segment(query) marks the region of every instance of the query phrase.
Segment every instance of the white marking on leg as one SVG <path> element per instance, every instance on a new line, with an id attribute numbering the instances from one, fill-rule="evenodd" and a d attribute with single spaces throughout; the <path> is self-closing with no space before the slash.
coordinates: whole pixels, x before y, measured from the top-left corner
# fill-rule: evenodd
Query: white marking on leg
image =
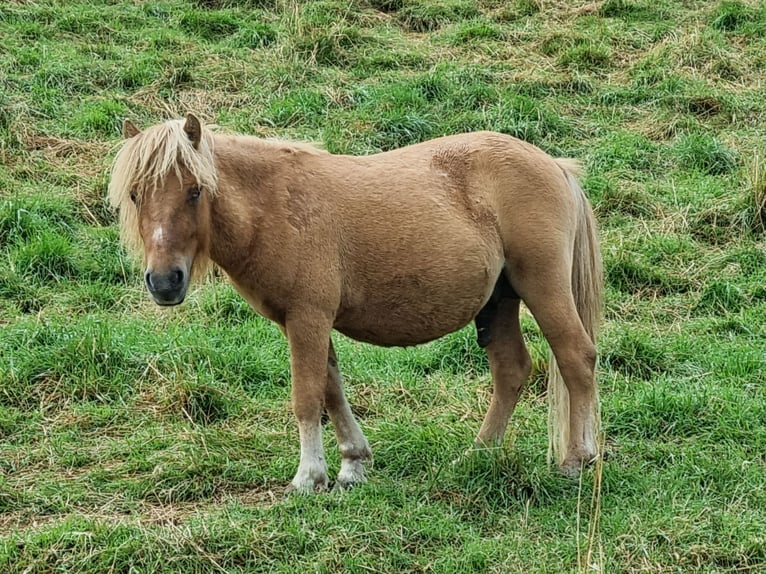
<path id="1" fill-rule="evenodd" d="M 300 420 L 298 424 L 300 437 L 301 451 L 299 467 L 291 484 L 293 488 L 299 492 L 309 493 L 315 490 L 325 490 L 328 485 L 327 469 L 321 437 L 321 426 L 318 421 L 309 423 Z"/>
<path id="2" fill-rule="evenodd" d="M 335 427 L 338 444 L 341 454 L 341 467 L 337 479 L 338 487 L 346 488 L 366 481 L 364 470 L 364 461 L 373 457 L 368 443 L 351 410 L 347 400 L 343 396 L 343 403 L 330 414 Z"/>
<path id="3" fill-rule="evenodd" d="M 359 458 L 349 459 L 351 458 L 343 458 L 341 461 L 341 467 L 337 479 L 337 484 L 336 488 L 346 489 L 362 483 L 366 482 L 363 460 Z"/>

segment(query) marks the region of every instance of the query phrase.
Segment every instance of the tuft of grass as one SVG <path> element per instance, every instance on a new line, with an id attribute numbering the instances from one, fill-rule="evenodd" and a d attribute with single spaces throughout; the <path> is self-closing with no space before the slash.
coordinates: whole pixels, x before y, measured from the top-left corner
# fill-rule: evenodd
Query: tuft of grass
<path id="1" fill-rule="evenodd" d="M 693 283 L 687 275 L 674 269 L 666 263 L 664 264 L 639 252 L 630 252 L 626 250 L 615 254 L 609 254 L 605 257 L 606 267 L 606 279 L 609 285 L 622 292 L 638 296 L 651 297 L 659 295 L 663 296 L 688 292 L 692 289 Z"/>
<path id="2" fill-rule="evenodd" d="M 556 153 L 556 143 L 573 132 L 573 128 L 568 121 L 533 98 L 518 94 L 512 93 L 501 95 L 497 107 L 493 109 L 490 117 L 491 121 L 489 129 L 505 133 L 547 149 L 552 153 Z"/>
<path id="3" fill-rule="evenodd" d="M 457 375 L 468 373 L 479 375 L 488 373 L 489 367 L 485 352 L 477 345 L 475 332 L 468 329 L 457 334 L 441 339 L 410 354 L 404 359 L 404 364 L 419 376 L 429 376 L 438 373 Z"/>
<path id="4" fill-rule="evenodd" d="M 197 302 L 200 311 L 214 321 L 218 321 L 228 324 L 238 324 L 253 319 L 255 313 L 245 300 L 231 288 L 216 281 L 209 284 L 198 295 Z"/>
<path id="5" fill-rule="evenodd" d="M 97 280 L 92 280 L 93 282 L 84 283 L 73 291 L 67 298 L 68 304 L 71 309 L 73 314 L 86 314 L 90 312 L 95 308 L 107 311 L 119 311 L 123 309 L 129 299 L 120 287 L 109 282 L 101 282 Z M 121 282 L 125 283 L 125 276 L 120 276 Z"/>
<path id="6" fill-rule="evenodd" d="M 121 133 L 122 119 L 128 115 L 128 110 L 124 104 L 116 101 L 94 101 L 85 103 L 72 119 L 73 130 L 92 136 L 97 135 L 108 137 L 113 137 Z M 129 81 L 146 81 L 146 78 L 139 78 L 133 77 Z M 124 75 L 121 81 L 125 81 Z"/>
<path id="7" fill-rule="evenodd" d="M 602 176 L 589 176 L 585 183 L 597 214 L 602 217 L 619 214 L 635 217 L 651 217 L 659 212 L 659 205 L 655 198 L 640 187 L 629 185 L 614 179 Z"/>
<path id="8" fill-rule="evenodd" d="M 471 0 L 445 0 L 441 1 L 429 0 L 410 0 L 401 8 L 397 12 L 397 17 L 408 30 L 414 32 L 431 32 L 440 28 L 445 25 L 478 17 L 479 11 L 475 2 Z"/>
<path id="9" fill-rule="evenodd" d="M 117 84 L 122 88 L 126 90 L 135 90 L 151 84 L 162 77 L 162 64 L 156 58 L 146 57 L 139 57 L 129 61 L 117 72 Z M 108 108 L 102 111 L 102 115 L 111 115 Z M 102 124 L 108 124 L 109 120 L 105 121 L 101 120 Z M 127 111 L 123 109 L 119 112 L 123 114 Z M 96 112 L 94 109 L 91 114 Z"/>
<path id="10" fill-rule="evenodd" d="M 748 176 L 745 184 L 740 202 L 738 218 L 745 229 L 756 236 L 766 235 L 766 169 L 764 169 L 763 158 L 757 151 L 752 158 L 748 172 Z"/>
<path id="11" fill-rule="evenodd" d="M 690 133 L 679 137 L 673 145 L 673 153 L 680 167 L 686 170 L 697 170 L 708 175 L 722 175 L 732 172 L 738 165 L 737 157 L 735 152 L 716 138 L 708 134 Z"/>
<path id="12" fill-rule="evenodd" d="M 390 13 L 395 12 L 403 8 L 406 4 L 406 0 L 369 0 L 369 4 L 375 9 L 386 13 Z"/>
<path id="13" fill-rule="evenodd" d="M 708 208 L 690 215 L 688 219 L 689 231 L 693 238 L 714 244 L 718 244 L 731 240 L 732 236 L 741 234 L 741 230 L 735 224 L 735 215 L 732 211 L 732 207 L 727 203 L 719 202 L 712 205 Z"/>
<path id="14" fill-rule="evenodd" d="M 71 200 L 64 196 L 46 195 L 42 196 L 19 196 L 0 202 L 0 247 L 13 244 L 18 241 L 29 241 L 46 231 L 54 230 L 63 235 L 71 236 L 76 219 L 74 206 Z"/>
<path id="15" fill-rule="evenodd" d="M 728 0 L 720 2 L 711 15 L 709 21 L 711 27 L 717 30 L 728 32 L 745 32 L 752 28 L 752 25 L 766 18 L 763 16 L 766 12 L 761 8 L 760 12 L 754 8 L 738 0 Z"/>
<path id="16" fill-rule="evenodd" d="M 322 30 L 307 33 L 296 41 L 293 46 L 296 54 L 309 62 L 324 66 L 341 66 L 351 64 L 354 60 L 353 53 L 354 49 L 367 43 L 368 40 L 360 29 L 354 26 L 339 26 L 329 31 Z"/>
<path id="17" fill-rule="evenodd" d="M 724 314 L 735 313 L 741 310 L 747 302 L 742 289 L 737 285 L 727 281 L 714 280 L 706 284 L 701 294 L 695 310 L 699 312 L 712 312 Z"/>
<path id="18" fill-rule="evenodd" d="M 384 151 L 420 142 L 437 135 L 434 128 L 438 108 L 433 104 L 434 95 L 445 87 L 440 80 L 433 80 L 426 78 L 406 83 L 396 83 L 380 85 L 371 89 L 363 88 L 352 96 L 360 111 L 356 116 L 364 118 L 364 124 L 358 129 L 364 139 L 364 149 L 368 151 Z M 334 126 L 329 126 L 329 130 L 325 133 L 325 142 L 329 151 L 348 153 L 348 142 L 343 133 Z"/>
<path id="19" fill-rule="evenodd" d="M 480 19 L 476 19 L 464 23 L 456 24 L 455 29 L 450 32 L 449 40 L 450 44 L 458 46 L 466 43 L 490 40 L 503 40 L 503 33 L 500 27 L 491 22 Z"/>
<path id="20" fill-rule="evenodd" d="M 326 66 L 347 66 L 356 63 L 358 56 L 357 51 L 362 48 L 369 49 L 378 47 L 379 39 L 366 33 L 361 25 L 364 19 L 352 4 L 341 2 L 314 2 L 303 5 L 296 4 L 294 11 L 284 16 L 285 25 L 290 32 L 289 41 L 286 46 L 290 54 L 302 61 L 313 65 Z"/>
<path id="21" fill-rule="evenodd" d="M 628 170 L 646 174 L 661 171 L 664 167 L 662 147 L 642 135 L 627 131 L 614 130 L 608 135 L 591 150 L 588 163 L 589 169 L 595 172 L 618 173 L 623 173 Z"/>
<path id="22" fill-rule="evenodd" d="M 232 44 L 237 47 L 241 48 L 256 49 L 265 48 L 276 44 L 279 37 L 278 29 L 274 25 L 264 22 L 258 22 L 254 23 L 249 23 L 242 25 L 232 39 Z"/>
<path id="23" fill-rule="evenodd" d="M 656 16 L 649 2 L 638 0 L 607 0 L 599 6 L 598 11 L 599 16 L 606 18 L 619 18 L 633 21 L 638 19 L 649 20 Z"/>
<path id="24" fill-rule="evenodd" d="M 752 245 L 749 245 L 733 251 L 730 256 L 730 260 L 736 262 L 740 268 L 742 273 L 747 276 L 756 276 L 760 273 L 766 271 L 766 251 Z"/>
<path id="25" fill-rule="evenodd" d="M 26 431 L 35 421 L 30 421 L 26 412 L 17 408 L 4 406 L 0 405 L 0 437 L 4 440 L 11 440 L 14 436 Z M 2 508 L 3 503 L 0 501 L 0 508 Z"/>
<path id="26" fill-rule="evenodd" d="M 673 372 L 673 359 L 662 345 L 653 337 L 642 332 L 626 330 L 620 334 L 612 344 L 602 352 L 600 360 L 603 365 L 628 377 L 650 381 L 659 375 L 666 375 Z"/>
<path id="27" fill-rule="evenodd" d="M 17 245 L 11 252 L 11 256 L 14 261 L 17 273 L 30 279 L 38 279 L 44 281 L 59 281 L 63 279 L 75 277 L 77 273 L 76 251 L 71 239 L 51 231 L 44 231 L 28 242 Z"/>
<path id="28" fill-rule="evenodd" d="M 371 128 L 370 145 L 375 149 L 386 151 L 424 141 L 435 135 L 435 128 L 434 117 L 426 111 L 407 111 L 396 108 L 387 112 L 379 119 L 372 124 Z"/>
<path id="29" fill-rule="evenodd" d="M 612 57 L 612 52 L 609 47 L 600 43 L 585 42 L 565 49 L 558 59 L 558 63 L 563 66 L 583 70 L 596 70 L 608 67 L 611 63 Z"/>
<path id="30" fill-rule="evenodd" d="M 196 424 L 203 425 L 208 425 L 222 421 L 228 417 L 231 410 L 231 400 L 219 389 L 211 385 L 192 382 L 188 382 L 178 386 L 175 405 L 184 417 Z"/>
<path id="31" fill-rule="evenodd" d="M 239 30 L 241 25 L 242 19 L 241 15 L 231 10 L 220 9 L 212 10 L 190 10 L 184 11 L 180 21 L 180 26 L 186 31 L 199 37 L 204 40 L 213 41 L 236 34 Z"/>
<path id="32" fill-rule="evenodd" d="M 290 127 L 298 125 L 309 125 L 313 123 L 321 122 L 329 103 L 327 96 L 320 91 L 309 89 L 297 89 L 289 92 L 281 98 L 275 98 L 271 100 L 264 114 L 264 119 L 275 126 L 280 127 Z"/>
<path id="33" fill-rule="evenodd" d="M 525 17 L 529 17 L 534 16 L 542 11 L 542 2 L 539 0 L 513 0 L 512 4 L 512 8 L 518 16 Z"/>
<path id="34" fill-rule="evenodd" d="M 59 323 L 36 325 L 30 322 L 24 330 L 13 330 L 3 341 L 3 351 L 14 358 L 8 370 L 1 373 L 0 386 L 0 404 L 27 409 L 42 402 L 63 405 L 69 400 L 82 401 L 109 401 L 131 394 L 130 383 L 138 373 L 139 366 L 122 345 L 118 344 L 119 338 L 104 323 L 87 316 L 73 320 L 65 325 Z"/>
<path id="35" fill-rule="evenodd" d="M 277 0 L 193 0 L 192 3 L 202 9 L 209 10 L 215 10 L 235 8 L 258 9 L 275 9 L 278 3 Z"/>

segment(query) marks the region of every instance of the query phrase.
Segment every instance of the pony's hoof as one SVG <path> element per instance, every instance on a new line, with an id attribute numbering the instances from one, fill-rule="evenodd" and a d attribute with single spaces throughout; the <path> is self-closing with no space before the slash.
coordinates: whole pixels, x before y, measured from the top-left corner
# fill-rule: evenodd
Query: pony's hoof
<path id="1" fill-rule="evenodd" d="M 328 490 L 329 484 L 329 480 L 326 474 L 323 476 L 308 477 L 300 479 L 296 476 L 286 489 L 286 494 L 310 494 L 324 492 Z"/>
<path id="2" fill-rule="evenodd" d="M 560 472 L 565 476 L 572 478 L 577 478 L 580 474 L 582 470 L 591 466 L 598 460 L 599 456 L 597 455 L 573 456 L 567 456 L 563 462 L 559 467 Z"/>
<path id="3" fill-rule="evenodd" d="M 351 490 L 354 486 L 366 482 L 366 478 L 364 468 L 363 461 L 359 459 L 354 460 L 342 460 L 341 469 L 337 477 L 334 490 Z"/>
<path id="4" fill-rule="evenodd" d="M 305 484 L 297 485 L 291 482 L 287 487 L 285 491 L 286 496 L 295 494 L 300 495 L 308 495 L 317 493 L 328 492 L 329 483 L 325 483 L 313 484 L 309 483 Z"/>

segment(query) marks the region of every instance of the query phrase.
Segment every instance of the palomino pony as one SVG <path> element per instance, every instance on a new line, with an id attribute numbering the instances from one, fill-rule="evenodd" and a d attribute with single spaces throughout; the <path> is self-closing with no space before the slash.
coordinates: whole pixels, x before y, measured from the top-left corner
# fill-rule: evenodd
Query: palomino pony
<path id="1" fill-rule="evenodd" d="M 601 308 L 601 263 L 593 212 L 576 179 L 578 168 L 573 160 L 554 159 L 536 147 L 502 133 L 482 132 L 444 137 L 392 151 L 361 157 L 334 155 L 307 145 L 212 133 L 192 115 L 141 131 L 127 120 L 124 125 L 125 140 L 115 159 L 109 189 L 110 202 L 120 210 L 121 234 L 127 245 L 144 254 L 146 288 L 158 305 L 177 305 L 184 300 L 190 280 L 212 261 L 226 273 L 232 284 L 257 312 L 277 323 L 288 338 L 291 354 L 292 404 L 300 435 L 300 462 L 290 487 L 302 492 L 327 489 L 328 477 L 321 436 L 321 415 L 326 408 L 336 431 L 342 461 L 336 484 L 342 487 L 365 481 L 364 462 L 372 453 L 345 397 L 331 338 L 333 328 L 357 340 L 384 346 L 407 346 L 423 343 L 457 330 L 475 319 L 480 344 L 487 348 L 494 391 L 476 442 L 491 445 L 501 441 L 531 364 L 519 327 L 519 304 L 524 301 L 552 348 L 549 380 L 551 452 L 564 472 L 571 475 L 596 457 L 599 419 L 594 339 Z"/>

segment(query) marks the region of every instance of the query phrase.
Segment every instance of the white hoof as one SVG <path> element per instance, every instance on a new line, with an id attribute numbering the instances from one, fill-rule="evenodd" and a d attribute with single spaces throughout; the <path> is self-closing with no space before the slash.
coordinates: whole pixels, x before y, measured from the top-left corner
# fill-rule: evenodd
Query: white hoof
<path id="1" fill-rule="evenodd" d="M 322 492 L 328 490 L 329 481 L 326 470 L 322 469 L 318 469 L 306 471 L 299 470 L 287 489 L 287 493 L 310 494 L 316 492 Z"/>
<path id="2" fill-rule="evenodd" d="M 366 482 L 363 459 L 344 459 L 341 463 L 341 468 L 336 481 L 335 489 L 347 490 L 352 488 L 356 485 Z"/>

